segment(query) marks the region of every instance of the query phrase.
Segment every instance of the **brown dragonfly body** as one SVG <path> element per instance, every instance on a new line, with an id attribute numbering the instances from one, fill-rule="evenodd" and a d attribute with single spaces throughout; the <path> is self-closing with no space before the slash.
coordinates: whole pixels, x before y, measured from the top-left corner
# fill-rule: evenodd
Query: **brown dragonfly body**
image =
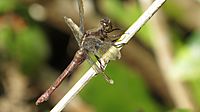
<path id="1" fill-rule="evenodd" d="M 36 102 L 36 105 L 48 100 L 49 97 L 61 83 L 65 78 L 66 77 L 70 75 L 84 60 L 89 58 L 89 57 L 88 53 L 90 52 L 95 55 L 98 61 L 98 58 L 102 55 L 100 54 L 105 53 L 106 50 L 113 45 L 115 40 L 113 40 L 109 37 L 116 37 L 116 35 L 108 36 L 108 33 L 110 33 L 115 30 L 120 30 L 117 28 L 113 29 L 112 23 L 111 23 L 110 19 L 106 18 L 105 18 L 100 21 L 101 26 L 98 30 L 94 31 L 87 31 L 83 36 L 81 39 L 80 44 L 80 48 L 76 53 L 73 59 L 66 69 L 63 72 L 56 80 L 53 84 L 44 94 L 40 96 Z M 103 70 L 101 67 L 100 70 Z"/>

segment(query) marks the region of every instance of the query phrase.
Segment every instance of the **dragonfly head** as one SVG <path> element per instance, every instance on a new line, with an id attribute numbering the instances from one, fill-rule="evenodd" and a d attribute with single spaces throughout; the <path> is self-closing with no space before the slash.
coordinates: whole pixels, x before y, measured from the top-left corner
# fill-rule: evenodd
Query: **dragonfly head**
<path id="1" fill-rule="evenodd" d="M 100 23 L 102 27 L 102 30 L 107 33 L 109 33 L 113 31 L 112 26 L 111 20 L 108 18 L 104 18 L 102 19 L 101 19 Z"/>

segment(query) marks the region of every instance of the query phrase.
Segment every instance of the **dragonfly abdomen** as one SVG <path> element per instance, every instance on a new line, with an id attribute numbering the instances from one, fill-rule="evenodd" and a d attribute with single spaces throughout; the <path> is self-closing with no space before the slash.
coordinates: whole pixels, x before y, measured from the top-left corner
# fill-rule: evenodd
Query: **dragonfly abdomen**
<path id="1" fill-rule="evenodd" d="M 69 65 L 68 66 L 56 80 L 47 91 L 46 89 L 46 92 L 42 95 L 41 96 L 36 102 L 36 106 L 37 105 L 41 103 L 48 100 L 49 97 L 62 82 L 62 81 L 74 71 L 86 58 L 87 57 L 86 52 L 84 49 L 81 49 L 77 51 L 73 59 Z"/>

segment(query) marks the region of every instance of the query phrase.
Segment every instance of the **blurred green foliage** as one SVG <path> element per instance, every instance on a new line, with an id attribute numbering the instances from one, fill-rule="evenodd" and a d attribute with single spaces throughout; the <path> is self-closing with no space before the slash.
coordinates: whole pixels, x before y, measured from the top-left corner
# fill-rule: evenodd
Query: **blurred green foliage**
<path id="1" fill-rule="evenodd" d="M 120 24 L 121 27 L 125 27 L 126 28 L 133 24 L 133 22 L 137 20 L 143 12 L 143 11 L 137 2 L 133 1 L 129 3 L 131 4 L 126 3 L 124 7 L 121 2 L 123 1 L 117 0 L 106 0 L 103 2 L 103 6 L 102 10 L 107 14 L 105 15 L 109 15 L 109 17 L 111 17 Z M 147 46 L 151 46 L 151 42 L 153 39 L 153 37 L 151 37 L 152 30 L 150 25 L 147 24 L 142 27 L 142 29 L 135 35 L 140 37 L 140 41 L 141 39 Z M 127 29 L 121 29 L 125 31 Z"/>
<path id="2" fill-rule="evenodd" d="M 148 89 L 142 79 L 137 72 L 133 72 L 132 68 L 127 67 L 126 65 L 120 62 L 111 62 L 107 68 L 106 70 L 111 76 L 115 82 L 114 85 L 108 85 L 101 75 L 99 75 L 90 82 L 89 83 L 84 89 L 81 93 L 82 96 L 84 100 L 86 100 L 89 104 L 94 105 L 97 112 L 138 112 L 142 111 L 147 112 L 159 112 L 163 111 L 162 106 L 157 103 L 156 102 L 150 95 Z"/>
<path id="3" fill-rule="evenodd" d="M 18 62 L 18 63 L 23 69 L 24 70 L 30 73 L 33 70 L 35 70 L 46 60 L 48 52 L 49 52 L 47 41 L 45 40 L 45 36 L 44 34 L 39 27 L 34 26 L 30 26 L 22 29 L 19 31 L 15 32 L 10 25 L 0 26 L 0 57 L 5 59 L 5 58 Z"/>
<path id="4" fill-rule="evenodd" d="M 198 102 L 198 106 L 200 106 L 200 91 L 199 87 L 200 83 L 200 68 L 199 70 L 200 64 L 200 32 L 198 31 L 195 32 L 193 32 L 189 37 L 187 43 L 182 46 L 177 53 L 177 55 L 175 59 L 175 63 L 173 67 L 174 71 L 178 75 L 182 75 L 178 77 L 180 77 L 184 79 L 190 86 L 191 93 L 194 97 L 196 102 L 197 101 Z"/>
<path id="5" fill-rule="evenodd" d="M 167 112 L 192 112 L 186 109 L 175 109 Z"/>
<path id="6" fill-rule="evenodd" d="M 0 14 L 4 12 L 6 12 L 14 10 L 16 6 L 17 2 L 16 0 L 0 0 Z"/>
<path id="7" fill-rule="evenodd" d="M 186 44 L 185 44 L 178 50 L 175 60 L 175 68 L 178 73 L 179 74 L 183 74 L 184 77 L 188 77 L 186 79 L 190 77 L 197 76 L 199 75 L 200 71 L 199 67 L 200 65 L 200 59 L 199 61 L 200 53 L 200 32 L 193 32 L 191 36 L 189 38 Z"/>
<path id="8" fill-rule="evenodd" d="M 44 62 L 46 60 L 49 53 L 49 47 L 44 33 L 38 24 L 31 20 L 27 12 L 27 8 L 15 0 L 1 0 L 0 3 L 0 14 L 1 12 L 0 21 L 0 60 L 3 61 L 12 61 L 21 66 L 21 67 L 25 72 L 30 73 L 38 69 Z"/>

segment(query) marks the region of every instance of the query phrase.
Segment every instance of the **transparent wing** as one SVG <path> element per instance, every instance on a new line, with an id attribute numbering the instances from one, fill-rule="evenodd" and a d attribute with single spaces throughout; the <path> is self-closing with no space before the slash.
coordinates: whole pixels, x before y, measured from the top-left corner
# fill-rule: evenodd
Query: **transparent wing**
<path id="1" fill-rule="evenodd" d="M 69 18 L 65 16 L 64 19 L 65 19 L 65 23 L 69 26 L 75 38 L 78 43 L 79 47 L 80 46 L 82 35 L 83 37 L 83 33 L 81 32 L 79 27 Z"/>
<path id="2" fill-rule="evenodd" d="M 73 34 L 75 38 L 78 43 L 79 47 L 80 46 L 81 40 L 83 36 L 84 32 L 84 22 L 83 24 L 84 19 L 84 15 L 83 2 L 82 0 L 77 0 L 78 2 L 79 11 L 80 23 L 80 27 L 79 27 L 69 18 L 65 16 L 64 19 L 65 19 L 65 23 L 67 23 L 67 24 L 70 28 L 73 33 Z"/>
<path id="3" fill-rule="evenodd" d="M 83 34 L 84 32 L 84 14 L 83 1 L 82 0 L 78 0 L 79 14 L 79 20 L 80 18 L 79 23 L 80 21 L 79 26 L 80 24 L 79 28 L 80 26 L 80 30 Z"/>

